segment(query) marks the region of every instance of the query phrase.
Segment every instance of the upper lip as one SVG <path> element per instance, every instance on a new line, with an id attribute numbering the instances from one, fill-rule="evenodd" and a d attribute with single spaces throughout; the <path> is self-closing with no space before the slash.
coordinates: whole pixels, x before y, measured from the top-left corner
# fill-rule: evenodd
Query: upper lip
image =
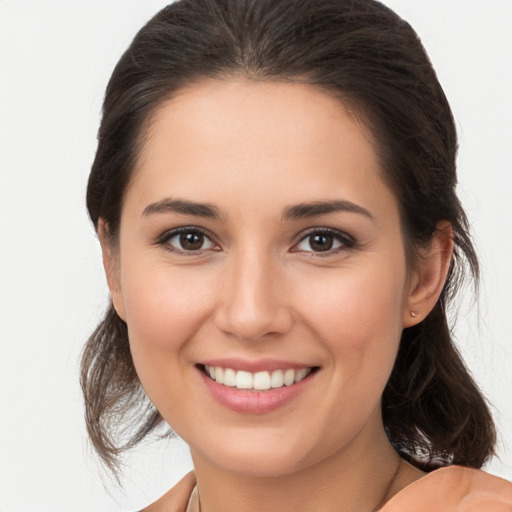
<path id="1" fill-rule="evenodd" d="M 266 359 L 250 360 L 238 358 L 220 358 L 218 359 L 210 359 L 202 361 L 199 364 L 206 366 L 212 366 L 232 369 L 236 371 L 240 370 L 254 373 L 262 371 L 284 370 L 291 369 L 311 368 L 315 366 L 307 363 L 302 363 L 294 361 L 279 360 L 273 359 Z"/>

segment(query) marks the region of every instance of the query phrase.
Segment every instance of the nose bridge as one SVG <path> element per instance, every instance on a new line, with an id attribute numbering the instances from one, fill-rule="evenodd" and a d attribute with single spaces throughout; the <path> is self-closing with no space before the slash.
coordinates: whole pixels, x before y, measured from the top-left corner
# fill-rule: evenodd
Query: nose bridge
<path id="1" fill-rule="evenodd" d="M 284 289 L 282 285 L 282 270 L 279 263 L 269 250 L 264 250 L 252 244 L 234 251 L 226 266 L 220 287 L 220 302 L 217 314 L 217 324 L 220 329 L 241 339 L 254 340 L 269 334 L 277 334 L 286 332 L 291 326 L 292 317 L 288 307 Z"/>

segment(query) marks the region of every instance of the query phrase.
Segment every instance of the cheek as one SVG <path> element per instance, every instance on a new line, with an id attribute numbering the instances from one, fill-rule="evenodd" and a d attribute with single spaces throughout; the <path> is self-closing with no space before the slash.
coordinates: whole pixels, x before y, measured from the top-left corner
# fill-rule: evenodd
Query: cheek
<path id="1" fill-rule="evenodd" d="M 151 265 L 135 265 L 128 265 L 123 269 L 121 285 L 128 324 L 137 336 L 143 334 L 144 342 L 158 347 L 160 342 L 167 346 L 172 339 L 181 339 L 187 331 L 193 329 L 196 322 L 206 308 L 209 300 L 204 293 L 209 288 L 204 286 L 204 276 L 199 276 L 184 272 L 173 272 L 169 266 Z"/>
<path id="2" fill-rule="evenodd" d="M 195 417 L 193 401 L 190 400 L 190 390 L 187 386 L 196 367 L 191 363 L 190 350 L 191 343 L 204 321 L 208 317 L 212 301 L 211 292 L 216 289 L 205 276 L 197 280 L 197 271 L 194 278 L 187 272 L 172 270 L 169 265 L 135 265 L 131 269 L 127 263 L 122 284 L 131 353 L 136 371 L 143 388 L 153 404 L 175 431 L 183 435 L 189 429 L 186 417 Z M 140 272 L 140 267 L 146 270 Z"/>
<path id="3" fill-rule="evenodd" d="M 173 271 L 169 265 L 132 263 L 128 261 L 122 270 L 122 279 L 121 284 L 128 328 L 131 352 L 137 372 L 142 383 L 151 396 L 151 389 L 161 386 L 167 376 L 177 369 L 187 354 L 188 343 L 194 336 L 204 320 L 208 316 L 212 301 L 211 292 L 216 288 L 209 284 L 208 277 L 181 271 Z"/>
<path id="4" fill-rule="evenodd" d="M 304 304 L 307 304 L 307 322 L 311 329 L 315 330 L 326 345 L 334 363 L 343 366 L 344 379 L 366 376 L 370 379 L 374 378 L 379 381 L 385 380 L 392 367 L 402 332 L 402 322 L 405 297 L 405 266 L 391 265 L 385 271 L 386 265 L 366 265 L 363 271 L 353 268 L 345 269 L 336 276 L 330 275 L 313 287 L 309 287 L 306 295 L 297 288 L 296 294 L 302 293 Z M 370 371 L 361 372 L 366 369 Z"/>
<path id="5" fill-rule="evenodd" d="M 398 267 L 395 272 L 382 272 L 378 267 L 372 268 L 366 267 L 365 272 L 348 272 L 339 279 L 330 278 L 324 285 L 312 289 L 305 298 L 308 305 L 307 322 L 326 349 L 330 362 L 328 366 L 330 385 L 324 396 L 325 404 L 336 404 L 323 412 L 327 420 L 322 424 L 326 427 L 322 435 L 330 439 L 330 430 L 335 429 L 342 438 L 349 438 L 380 410 L 381 397 L 394 365 L 402 331 L 402 314 L 404 297 L 403 286 L 405 275 Z"/>

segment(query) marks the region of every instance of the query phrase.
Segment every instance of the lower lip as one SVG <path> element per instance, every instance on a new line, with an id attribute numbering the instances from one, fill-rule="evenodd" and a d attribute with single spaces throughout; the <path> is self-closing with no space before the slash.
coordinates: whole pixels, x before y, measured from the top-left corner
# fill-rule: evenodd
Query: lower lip
<path id="1" fill-rule="evenodd" d="M 285 386 L 264 391 L 252 391 L 240 390 L 234 387 L 225 386 L 216 382 L 209 377 L 202 371 L 198 370 L 206 386 L 216 400 L 222 405 L 236 412 L 251 414 L 265 414 L 284 406 L 292 400 L 304 390 L 310 382 L 314 374 L 310 374 L 301 381 L 290 386 Z"/>

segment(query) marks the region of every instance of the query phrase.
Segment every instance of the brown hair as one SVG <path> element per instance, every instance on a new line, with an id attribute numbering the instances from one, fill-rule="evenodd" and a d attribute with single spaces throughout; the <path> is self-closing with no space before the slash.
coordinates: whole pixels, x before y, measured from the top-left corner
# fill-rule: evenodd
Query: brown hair
<path id="1" fill-rule="evenodd" d="M 438 303 L 423 322 L 403 331 L 398 357 L 382 398 L 383 419 L 389 438 L 398 451 L 413 457 L 426 470 L 434 460 L 441 465 L 453 463 L 479 468 L 493 452 L 496 435 L 489 409 L 454 345 L 446 317 L 447 306 L 460 285 L 467 269 L 478 280 L 478 264 L 468 231 L 468 223 L 455 192 L 456 133 L 450 108 L 427 55 L 412 27 L 385 6 L 373 0 L 180 0 L 163 9 L 142 28 L 115 68 L 106 91 L 97 152 L 88 182 L 87 205 L 94 227 L 103 218 L 114 241 L 118 231 L 122 203 L 152 112 L 178 90 L 200 79 L 240 76 L 260 80 L 299 80 L 334 94 L 359 115 L 373 131 L 385 176 L 399 200 L 409 262 L 414 262 L 416 249 L 431 239 L 439 221 L 449 221 L 453 227 L 454 251 L 448 278 Z M 143 393 L 131 358 L 126 326 L 111 305 L 83 351 L 81 381 L 85 398 L 87 428 L 94 447 L 107 465 L 115 471 L 119 455 L 153 431 L 164 420 Z"/>

